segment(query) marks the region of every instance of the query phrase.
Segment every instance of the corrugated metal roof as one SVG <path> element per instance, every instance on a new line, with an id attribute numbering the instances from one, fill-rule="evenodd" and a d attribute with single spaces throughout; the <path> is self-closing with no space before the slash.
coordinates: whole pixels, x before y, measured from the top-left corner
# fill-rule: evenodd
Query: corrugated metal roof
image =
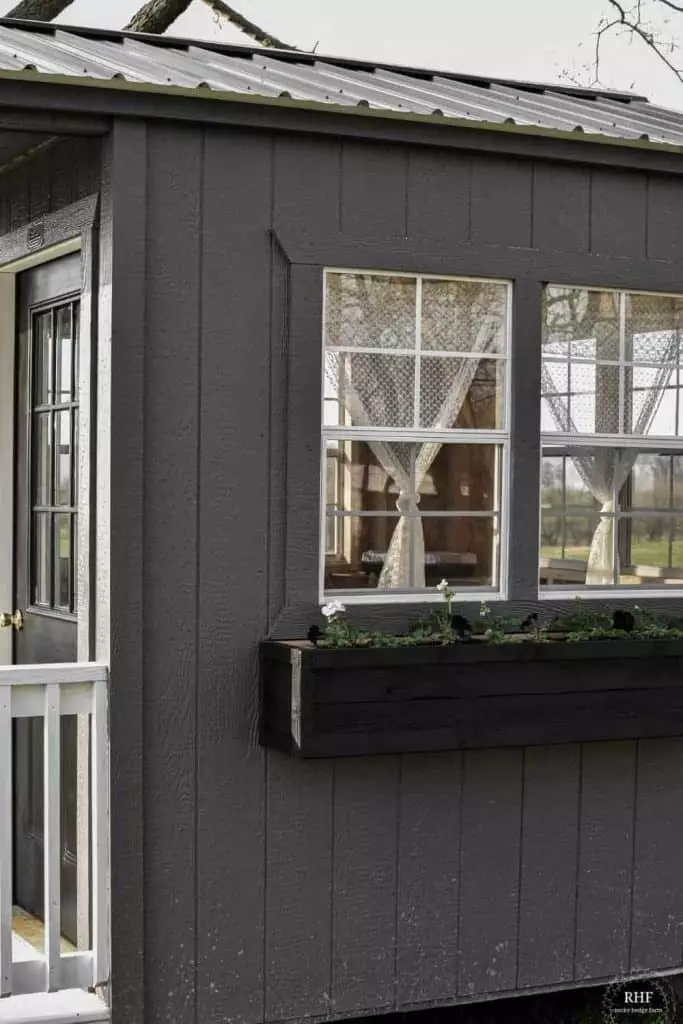
<path id="1" fill-rule="evenodd" d="M 632 146 L 652 146 L 683 150 L 683 113 L 650 105 L 644 97 L 621 93 L 486 78 L 286 51 L 222 45 L 172 38 L 4 20 L 0 18 L 0 78 L 24 78 L 103 87 L 327 109 L 357 114 L 425 120 L 530 133 L 552 134 Z"/>

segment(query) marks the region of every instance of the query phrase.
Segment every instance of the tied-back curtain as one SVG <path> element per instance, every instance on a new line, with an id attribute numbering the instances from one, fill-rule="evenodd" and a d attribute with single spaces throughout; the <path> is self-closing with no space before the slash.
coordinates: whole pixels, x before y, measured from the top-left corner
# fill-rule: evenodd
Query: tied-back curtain
<path id="1" fill-rule="evenodd" d="M 614 514 L 615 508 L 613 495 L 619 492 L 628 478 L 638 453 L 623 451 L 616 453 L 611 449 L 600 449 L 590 456 L 577 456 L 573 461 L 591 491 L 594 498 L 601 503 L 601 517 L 592 537 L 587 566 L 586 583 L 593 585 L 611 585 L 615 582 L 613 574 L 614 566 L 614 532 L 616 521 Z"/>
<path id="2" fill-rule="evenodd" d="M 423 522 L 419 512 L 421 490 L 428 473 L 442 446 L 441 442 L 424 442 L 417 451 L 412 485 L 410 476 L 403 482 L 408 486 L 402 487 L 399 482 L 399 494 L 396 504 L 400 517 L 391 539 L 378 584 L 379 588 L 425 587 L 425 559 Z M 432 429 L 444 429 L 454 425 L 465 401 L 478 369 L 480 360 L 475 357 L 459 358 L 457 372 L 434 422 L 427 425 Z M 480 326 L 471 351 L 483 354 L 491 351 L 496 342 L 500 321 L 489 315 Z"/>
<path id="3" fill-rule="evenodd" d="M 614 548 L 613 533 L 616 524 L 614 495 L 618 493 L 626 482 L 638 456 L 638 451 L 621 450 L 617 453 L 611 448 L 599 448 L 584 454 L 580 452 L 572 454 L 572 462 L 596 501 L 600 503 L 600 519 L 591 539 L 586 576 L 586 585 L 614 585 Z M 660 367 L 630 433 L 636 436 L 646 436 L 655 418 L 673 371 L 672 363 L 666 358 Z M 559 432 L 579 434 L 569 412 L 568 397 L 560 394 L 545 363 L 542 372 L 543 392 Z M 679 348 L 678 331 L 667 346 L 667 358 L 677 356 Z"/>
<path id="4" fill-rule="evenodd" d="M 449 380 L 439 380 L 438 386 L 443 398 L 435 403 L 437 412 L 424 423 L 424 409 L 413 389 L 414 371 L 406 373 L 406 362 L 418 358 L 429 359 L 430 355 L 392 356 L 391 350 L 402 346 L 398 338 L 393 336 L 390 321 L 379 336 L 380 346 L 387 355 L 359 354 L 327 350 L 325 365 L 326 377 L 345 414 L 343 421 L 358 426 L 414 427 L 415 402 L 420 412 L 421 429 L 440 430 L 453 427 L 464 404 L 483 356 L 496 351 L 503 317 L 489 289 L 482 285 L 475 307 L 456 324 L 458 330 L 468 334 L 459 348 L 469 356 L 449 356 L 457 369 Z M 398 493 L 396 506 L 399 517 L 390 541 L 378 582 L 379 589 L 425 587 L 425 564 L 424 533 L 419 508 L 422 486 L 443 444 L 431 441 L 420 444 L 363 438 Z M 362 282 L 355 296 L 349 296 L 358 337 L 364 334 L 364 325 L 377 318 L 369 288 Z M 368 337 L 363 344 L 372 349 L 374 338 Z"/>

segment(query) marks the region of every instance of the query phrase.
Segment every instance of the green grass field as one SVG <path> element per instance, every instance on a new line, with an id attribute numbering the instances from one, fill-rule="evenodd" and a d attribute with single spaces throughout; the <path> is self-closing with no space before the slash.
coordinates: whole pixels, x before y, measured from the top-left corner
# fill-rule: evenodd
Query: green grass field
<path id="1" fill-rule="evenodd" d="M 669 553 L 668 540 L 664 538 L 651 541 L 644 539 L 633 539 L 631 548 L 633 564 L 661 567 L 669 566 Z M 589 545 L 569 546 L 565 548 L 564 558 L 587 561 L 590 549 Z M 683 568 L 683 539 L 675 539 L 672 548 L 671 565 L 678 568 Z M 544 545 L 541 549 L 541 556 L 549 558 L 562 558 L 562 548 L 556 545 Z"/>

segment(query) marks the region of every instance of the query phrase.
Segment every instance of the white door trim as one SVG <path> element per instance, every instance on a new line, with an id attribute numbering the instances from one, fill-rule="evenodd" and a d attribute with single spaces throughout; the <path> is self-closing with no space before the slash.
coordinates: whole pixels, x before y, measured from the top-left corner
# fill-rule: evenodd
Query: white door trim
<path id="1" fill-rule="evenodd" d="M 15 276 L 11 274 L 0 274 L 0 611 L 14 611 L 13 600 L 14 473 L 14 388 Z M 12 642 L 11 629 L 0 629 L 0 665 L 12 664 Z"/>

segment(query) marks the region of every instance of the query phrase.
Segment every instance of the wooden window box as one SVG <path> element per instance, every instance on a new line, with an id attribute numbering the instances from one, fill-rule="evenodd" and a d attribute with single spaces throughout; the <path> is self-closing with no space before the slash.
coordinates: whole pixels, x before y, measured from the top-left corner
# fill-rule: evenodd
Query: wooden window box
<path id="1" fill-rule="evenodd" d="M 580 643 L 486 645 L 478 642 L 447 647 L 430 646 L 396 649 L 319 649 L 305 641 L 265 641 L 261 646 L 261 744 L 305 758 L 504 747 L 683 735 L 683 641 L 606 640 Z"/>

